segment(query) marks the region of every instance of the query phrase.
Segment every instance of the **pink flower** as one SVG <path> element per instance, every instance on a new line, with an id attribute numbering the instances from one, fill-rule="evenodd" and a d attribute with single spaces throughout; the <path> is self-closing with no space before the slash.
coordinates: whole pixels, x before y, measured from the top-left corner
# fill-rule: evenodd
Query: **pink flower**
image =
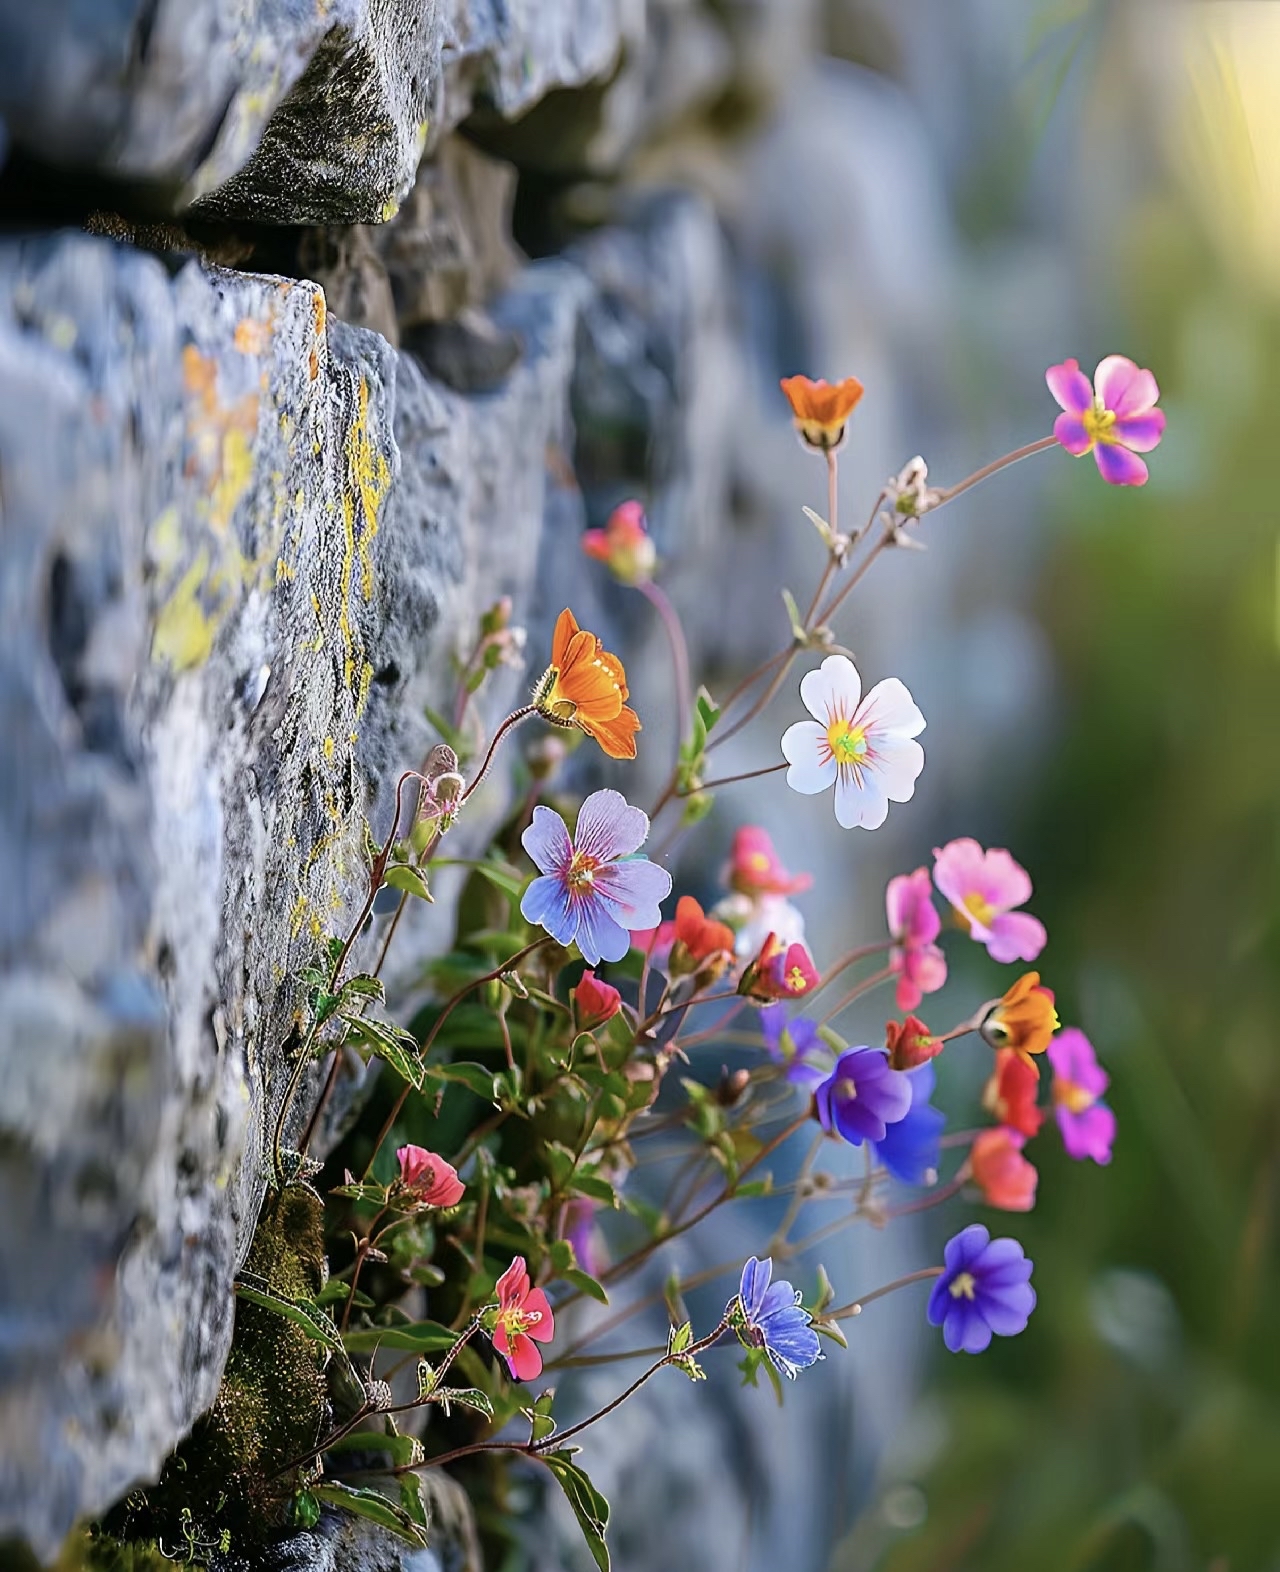
<path id="1" fill-rule="evenodd" d="M 455 1206 L 461 1199 L 466 1189 L 453 1166 L 437 1155 L 415 1145 L 408 1145 L 397 1150 L 400 1183 L 413 1194 L 414 1200 L 419 1204 L 443 1209 Z"/>
<path id="2" fill-rule="evenodd" d="M 1117 1121 L 1111 1109 L 1099 1100 L 1109 1083 L 1109 1077 L 1098 1063 L 1093 1047 L 1083 1032 L 1076 1028 L 1067 1028 L 1049 1045 L 1048 1054 L 1054 1073 L 1052 1092 L 1056 1117 L 1067 1154 L 1074 1159 L 1091 1158 L 1101 1166 L 1110 1163 Z"/>
<path id="3" fill-rule="evenodd" d="M 1155 407 L 1160 394 L 1154 375 L 1122 356 L 1111 355 L 1099 362 L 1092 385 L 1073 358 L 1046 371 L 1047 386 L 1064 412 L 1055 420 L 1054 436 L 1073 457 L 1093 453 L 1102 478 L 1114 485 L 1143 485 L 1148 479 L 1148 466 L 1136 455 L 1153 450 L 1160 442 L 1166 422 L 1165 414 Z"/>
<path id="4" fill-rule="evenodd" d="M 1025 870 L 1003 849 L 984 850 L 975 840 L 966 837 L 954 840 L 935 852 L 934 880 L 941 893 L 951 903 L 973 938 L 984 944 L 992 958 L 1000 963 L 1035 960 L 1048 938 L 1043 924 L 1029 914 L 1012 910 L 1029 899 L 1033 886 Z"/>
<path id="5" fill-rule="evenodd" d="M 591 969 L 585 969 L 572 996 L 578 1031 L 589 1031 L 611 1019 L 621 1008 L 621 995 L 617 989 L 599 980 Z"/>
<path id="6" fill-rule="evenodd" d="M 886 891 L 886 909 L 889 931 L 895 942 L 889 954 L 889 965 L 898 976 L 896 999 L 898 1009 L 909 1013 L 920 1005 L 923 995 L 939 990 L 946 982 L 947 966 L 942 950 L 933 942 L 940 932 L 940 918 L 932 900 L 932 887 L 928 870 L 922 866 L 910 874 L 890 879 Z"/>
<path id="7" fill-rule="evenodd" d="M 656 563 L 656 551 L 647 530 L 644 509 L 638 501 L 630 500 L 619 505 L 610 515 L 604 528 L 585 531 L 581 539 L 582 549 L 588 556 L 604 562 L 619 581 L 630 586 L 650 582 Z"/>
<path id="8" fill-rule="evenodd" d="M 775 934 L 769 934 L 757 955 L 745 968 L 737 990 L 739 994 L 762 1002 L 798 998 L 815 988 L 820 980 L 817 970 L 805 946 L 798 942 L 786 945 Z"/>
<path id="9" fill-rule="evenodd" d="M 651 966 L 661 971 L 666 969 L 676 938 L 676 924 L 674 920 L 665 920 L 656 927 L 630 931 L 631 946 L 649 957 Z"/>
<path id="10" fill-rule="evenodd" d="M 492 1341 L 499 1354 L 505 1359 L 514 1378 L 523 1381 L 535 1380 L 542 1370 L 542 1356 L 534 1341 L 549 1342 L 555 1337 L 553 1313 L 543 1291 L 532 1287 L 524 1257 L 517 1257 L 497 1281 L 498 1306 Z"/>
<path id="11" fill-rule="evenodd" d="M 735 832 L 729 860 L 722 877 L 731 889 L 753 898 L 769 895 L 786 896 L 807 890 L 813 883 L 811 874 L 790 875 L 778 857 L 768 832 L 758 826 L 742 826 Z"/>

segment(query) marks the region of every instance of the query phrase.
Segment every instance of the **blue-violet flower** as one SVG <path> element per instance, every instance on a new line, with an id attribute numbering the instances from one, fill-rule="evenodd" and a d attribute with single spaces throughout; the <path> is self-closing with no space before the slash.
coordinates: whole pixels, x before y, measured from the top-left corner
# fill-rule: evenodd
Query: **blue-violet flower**
<path id="1" fill-rule="evenodd" d="M 1037 1297 L 1029 1281 L 1034 1266 L 1017 1240 L 1006 1238 L 991 1240 L 987 1227 L 973 1223 L 954 1236 L 944 1248 L 945 1270 L 933 1288 L 926 1313 L 930 1324 L 942 1327 L 946 1347 L 953 1352 L 981 1353 L 989 1346 L 992 1335 L 1011 1336 L 1024 1331 Z"/>
<path id="2" fill-rule="evenodd" d="M 743 1327 L 739 1334 L 745 1344 L 763 1349 L 776 1368 L 791 1379 L 821 1358 L 818 1334 L 812 1329 L 810 1313 L 801 1307 L 801 1294 L 785 1279 L 771 1283 L 772 1263 L 770 1257 L 763 1260 L 752 1257 L 744 1265 L 740 1286 Z"/>
<path id="3" fill-rule="evenodd" d="M 888 1127 L 906 1117 L 912 1103 L 912 1087 L 907 1075 L 891 1067 L 887 1056 L 882 1050 L 860 1047 L 846 1051 L 839 1057 L 832 1072 L 815 1091 L 816 1110 L 820 1123 L 829 1132 L 834 1131 L 855 1146 L 867 1141 L 884 1141 Z"/>
<path id="4" fill-rule="evenodd" d="M 774 1061 L 785 1068 L 785 1078 L 795 1084 L 811 1089 L 815 1088 L 827 1078 L 828 1070 L 812 1060 L 823 1057 L 825 1046 L 816 1023 L 798 1016 L 788 1020 L 786 1006 L 779 1001 L 761 1008 L 759 1019 L 766 1050 Z"/>
<path id="5" fill-rule="evenodd" d="M 905 1116 L 888 1127 L 885 1137 L 875 1145 L 877 1158 L 892 1176 L 908 1184 L 932 1183 L 937 1173 L 940 1154 L 940 1136 L 946 1121 L 944 1113 L 929 1102 L 936 1084 L 933 1063 L 925 1062 L 913 1070 L 904 1072 L 911 1089 L 911 1104 Z"/>

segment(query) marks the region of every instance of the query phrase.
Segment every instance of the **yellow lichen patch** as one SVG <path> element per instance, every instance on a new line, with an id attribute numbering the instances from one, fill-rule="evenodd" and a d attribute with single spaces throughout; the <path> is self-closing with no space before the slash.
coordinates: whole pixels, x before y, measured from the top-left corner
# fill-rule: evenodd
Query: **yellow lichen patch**
<path id="1" fill-rule="evenodd" d="M 237 324 L 233 341 L 236 349 L 242 354 L 260 356 L 269 348 L 273 332 L 272 324 L 255 318 L 244 318 Z"/>
<path id="2" fill-rule="evenodd" d="M 200 593 L 208 574 L 209 563 L 207 552 L 201 550 L 158 613 L 152 644 L 152 658 L 166 662 L 176 670 L 181 671 L 201 664 L 208 658 L 216 632 L 216 622 L 201 604 Z"/>
<path id="3" fill-rule="evenodd" d="M 245 433 L 239 429 L 230 429 L 223 436 L 221 465 L 210 500 L 210 519 L 218 530 L 225 529 L 230 522 L 236 507 L 252 479 L 254 467 L 253 453 Z"/>
<path id="4" fill-rule="evenodd" d="M 391 484 L 391 471 L 385 455 L 372 441 L 369 434 L 369 392 L 367 380 L 360 378 L 357 415 L 347 436 L 347 460 L 351 480 L 359 494 L 363 511 L 363 526 L 359 544 L 361 564 L 361 589 L 365 599 L 370 599 L 373 590 L 372 541 L 377 532 L 380 510 Z"/>

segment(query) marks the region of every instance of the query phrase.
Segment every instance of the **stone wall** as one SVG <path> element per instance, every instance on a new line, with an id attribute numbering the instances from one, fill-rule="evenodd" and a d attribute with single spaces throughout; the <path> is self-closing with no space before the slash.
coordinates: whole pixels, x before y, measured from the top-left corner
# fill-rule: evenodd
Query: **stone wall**
<path id="1" fill-rule="evenodd" d="M 359 904 L 362 821 L 386 832 L 394 775 L 432 740 L 423 712 L 452 691 L 450 661 L 485 605 L 510 593 L 535 663 L 561 605 L 612 623 L 626 649 L 655 774 L 671 741 L 665 657 L 646 612 L 583 571 L 575 537 L 628 493 L 645 497 L 661 550 L 682 562 L 672 593 L 695 612 L 713 586 L 720 613 L 690 618 L 696 655 L 728 670 L 761 650 L 784 577 L 812 544 L 793 524 L 810 477 L 776 410 L 763 418 L 758 393 L 783 371 L 887 373 L 886 334 L 922 350 L 948 291 L 950 238 L 908 113 L 865 76 L 817 67 L 818 0 L 43 0 L 0 0 L 0 887 L 0 1463 L 0 1529 L 51 1559 L 71 1526 L 149 1479 L 215 1393 L 232 1331 L 232 1277 L 257 1217 L 299 971 Z M 923 390 L 907 378 L 869 419 L 874 438 L 847 478 L 874 488 L 921 440 L 900 418 Z M 418 911 L 397 944 L 393 986 L 448 932 L 446 903 Z M 796 1454 L 787 1518 L 819 1511 L 824 1476 Z M 637 1553 L 654 1498 L 623 1489 L 614 1519 Z M 890 124 L 896 164 L 878 173 L 862 163 L 860 134 Z M 762 1477 L 751 1445 L 747 1471 L 716 1464 L 724 1492 L 755 1495 Z M 491 721 L 521 685 L 508 672 L 488 697 Z M 498 778 L 476 797 L 476 821 L 501 809 Z M 623 1481 L 643 1423 L 610 1454 Z M 662 1397 L 694 1445 L 684 1392 Z M 681 1495 L 668 1538 L 699 1508 Z M 702 1566 L 740 1565 L 729 1544 Z M 864 37 L 841 3 L 841 38 Z M 818 248 L 847 260 L 835 281 Z"/>

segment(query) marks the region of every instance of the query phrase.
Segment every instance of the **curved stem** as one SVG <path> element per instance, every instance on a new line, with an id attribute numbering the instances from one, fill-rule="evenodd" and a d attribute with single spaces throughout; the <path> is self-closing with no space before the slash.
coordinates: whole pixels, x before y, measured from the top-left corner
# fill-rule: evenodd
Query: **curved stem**
<path id="1" fill-rule="evenodd" d="M 919 1270 L 899 1278 L 845 1305 L 824 1314 L 821 1319 L 831 1321 L 851 1318 L 859 1314 L 865 1306 L 905 1286 L 940 1277 L 946 1268 L 939 1266 Z"/>
<path id="2" fill-rule="evenodd" d="M 636 587 L 654 607 L 663 623 L 671 650 L 675 674 L 677 692 L 678 746 L 683 743 L 690 733 L 691 678 L 687 645 L 680 620 L 670 600 L 658 584 L 650 580 L 639 583 Z"/>
<path id="3" fill-rule="evenodd" d="M 785 680 L 797 652 L 797 646 L 793 643 L 782 655 L 783 663 L 764 692 L 739 719 L 726 729 L 711 738 L 706 749 L 707 754 L 740 732 L 765 709 L 777 693 Z"/>
<path id="4" fill-rule="evenodd" d="M 464 803 L 485 778 L 491 766 L 498 747 L 507 733 L 530 716 L 537 713 L 536 706 L 530 704 L 514 711 L 503 721 L 494 734 L 480 768 L 461 794 L 460 802 Z"/>
<path id="5" fill-rule="evenodd" d="M 952 487 L 942 488 L 939 494 L 940 500 L 931 511 L 951 500 L 1003 469 L 1037 453 L 1058 445 L 1056 436 L 1050 435 L 1023 446 L 987 464 Z"/>
<path id="6" fill-rule="evenodd" d="M 775 773 L 789 768 L 789 763 L 785 760 L 777 764 L 702 783 L 696 790 L 708 790 L 751 779 Z M 681 797 L 689 793 L 680 793 Z"/>
<path id="7" fill-rule="evenodd" d="M 885 967 L 857 984 L 846 993 L 839 1001 L 820 1021 L 818 1025 L 825 1025 L 835 1018 L 850 1004 L 863 994 L 893 977 L 894 973 L 892 967 Z"/>

